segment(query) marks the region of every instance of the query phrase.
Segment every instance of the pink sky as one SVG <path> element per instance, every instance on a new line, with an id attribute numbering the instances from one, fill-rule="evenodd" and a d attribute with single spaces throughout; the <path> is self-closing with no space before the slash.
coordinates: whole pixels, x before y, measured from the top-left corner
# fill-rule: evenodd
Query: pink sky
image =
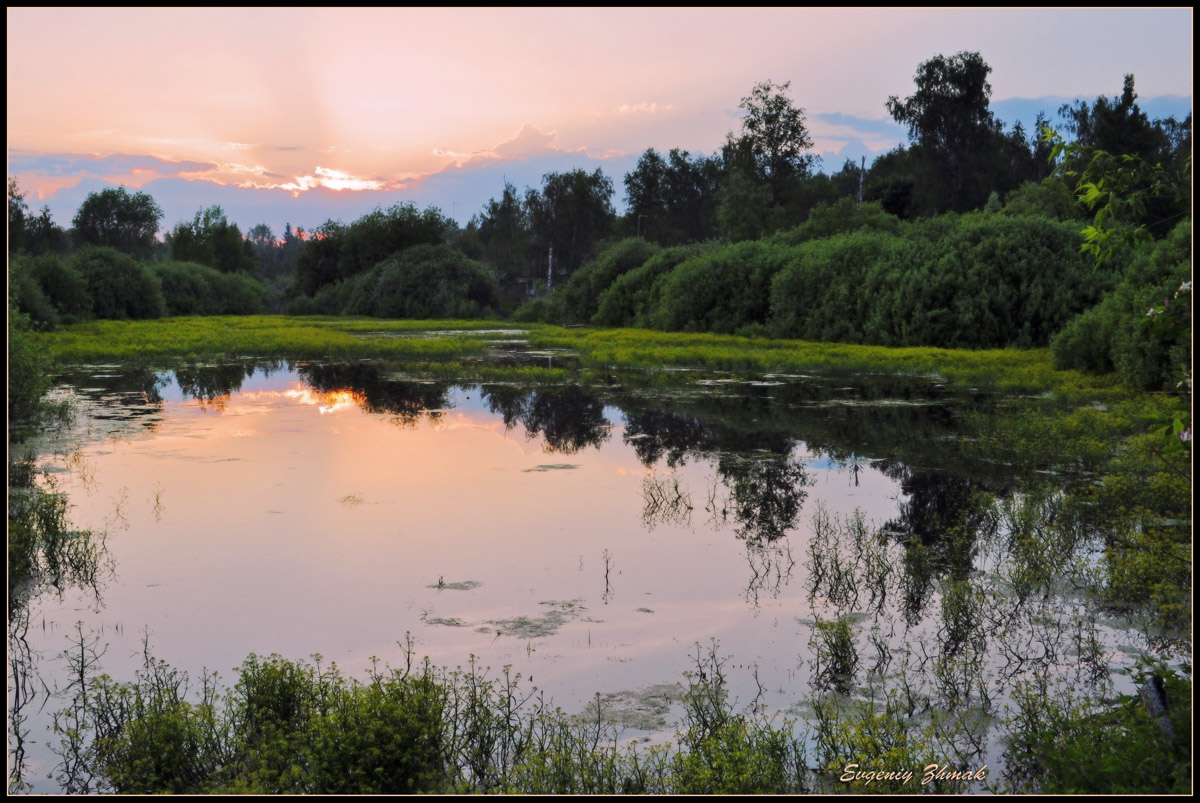
<path id="1" fill-rule="evenodd" d="M 553 157 L 552 164 L 606 165 L 620 192 L 622 175 L 646 147 L 713 152 L 738 124 L 737 103 L 758 80 L 791 81 L 791 97 L 806 110 L 818 152 L 837 153 L 852 139 L 867 154 L 889 149 L 902 138 L 883 108 L 888 95 L 909 95 L 918 63 L 936 54 L 978 49 L 992 68 L 993 99 L 1117 95 L 1125 72 L 1135 73 L 1140 97 L 1191 96 L 1191 10 L 1134 11 L 748 10 L 274 10 L 8 9 L 8 167 L 37 204 L 87 179 L 140 187 L 168 177 L 260 191 L 276 187 L 273 198 L 299 197 L 316 187 L 416 200 L 438 171 L 461 174 Z M 470 191 L 453 189 L 463 196 L 456 216 L 463 220 L 479 208 Z"/>

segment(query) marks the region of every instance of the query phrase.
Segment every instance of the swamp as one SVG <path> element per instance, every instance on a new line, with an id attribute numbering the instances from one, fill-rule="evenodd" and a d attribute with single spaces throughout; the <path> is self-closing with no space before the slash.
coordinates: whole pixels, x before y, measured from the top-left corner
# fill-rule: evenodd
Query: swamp
<path id="1" fill-rule="evenodd" d="M 269 319 L 180 319 L 90 332 L 91 356 L 71 355 L 80 326 L 37 337 L 63 361 L 49 397 L 63 408 L 60 424 L 24 440 L 10 469 L 9 715 L 10 791 L 336 791 L 338 777 L 378 791 L 1017 791 L 1190 783 L 1190 478 L 1186 455 L 1161 453 L 1142 420 L 1168 411 L 1171 401 L 1040 365 L 1046 353 L 874 349 L 688 335 L 462 322 L 307 321 L 303 325 L 359 344 L 325 360 L 265 347 L 256 356 L 124 353 L 122 342 L 154 342 L 132 327 L 220 327 L 229 340 Z M 396 731 L 372 736 L 388 758 L 330 749 L 329 732 L 348 733 L 382 701 L 395 707 Z M 14 532 L 32 541 L 22 571 L 13 574 Z M 1165 712 L 1143 704 L 1146 687 L 1166 690 Z"/>

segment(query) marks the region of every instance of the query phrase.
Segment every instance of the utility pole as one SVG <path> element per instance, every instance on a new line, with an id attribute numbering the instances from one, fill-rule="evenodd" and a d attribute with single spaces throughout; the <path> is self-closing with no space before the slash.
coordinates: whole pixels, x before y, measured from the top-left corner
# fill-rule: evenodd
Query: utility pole
<path id="1" fill-rule="evenodd" d="M 865 154 L 861 158 L 861 162 L 859 182 L 857 202 L 857 206 L 861 206 L 863 199 L 863 192 L 865 176 Z"/>

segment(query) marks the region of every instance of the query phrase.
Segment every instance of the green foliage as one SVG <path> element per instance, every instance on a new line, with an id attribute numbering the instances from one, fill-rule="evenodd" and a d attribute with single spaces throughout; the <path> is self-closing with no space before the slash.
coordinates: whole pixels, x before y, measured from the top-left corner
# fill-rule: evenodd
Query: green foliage
<path id="1" fill-rule="evenodd" d="M 1038 218 L 1006 218 L 988 215 L 937 218 L 900 231 L 900 236 L 865 230 L 802 243 L 771 285 L 772 321 L 779 335 L 817 340 L 968 348 L 1043 345 L 1071 317 L 1097 300 L 1110 281 L 1109 273 L 1097 273 L 1074 251 L 1074 227 Z"/>
<path id="2" fill-rule="evenodd" d="M 264 660 L 252 655 L 243 664 L 239 681 L 228 694 L 222 695 L 214 678 L 205 676 L 199 701 L 187 699 L 188 677 L 149 657 L 133 683 L 117 683 L 106 677 L 96 679 L 89 715 L 96 724 L 94 763 L 115 792 L 126 794 L 244 792 L 264 794 L 297 793 L 408 793 L 436 791 L 444 781 L 441 690 L 428 667 L 421 673 L 373 673 L 367 685 L 344 679 L 333 665 L 326 669 L 273 656 Z"/>
<path id="3" fill-rule="evenodd" d="M 15 178 L 10 177 L 8 183 L 8 252 L 10 256 L 20 253 L 35 255 L 59 253 L 64 250 L 67 240 L 67 234 L 53 222 L 48 207 L 44 206 L 39 214 L 35 215 L 31 213 L 26 202 L 27 194 L 21 191 Z"/>
<path id="4" fill-rule="evenodd" d="M 1136 254 L 1118 285 L 1101 303 L 1070 321 L 1054 339 L 1052 346 L 1056 367 L 1102 372 L 1116 369 L 1123 381 L 1134 387 L 1159 390 L 1174 387 L 1180 367 L 1191 364 L 1190 291 L 1191 269 L 1191 224 L 1186 221 L 1176 226 L 1168 237 L 1151 247 L 1144 247 Z M 1168 308 L 1173 304 L 1183 309 L 1174 326 L 1164 326 L 1155 310 Z"/>
<path id="5" fill-rule="evenodd" d="M 160 281 L 148 265 L 138 262 L 128 255 L 109 247 L 90 247 L 77 252 L 72 259 L 72 266 L 86 281 L 94 312 L 97 318 L 138 319 L 162 317 L 166 312 Z"/>
<path id="6" fill-rule="evenodd" d="M 546 267 L 553 251 L 553 272 L 555 277 L 568 276 L 594 255 L 597 245 L 610 234 L 616 216 L 610 200 L 614 192 L 612 181 L 598 168 L 591 173 L 578 169 L 564 173 L 551 172 L 544 175 L 542 190 L 527 189 L 524 205 L 534 239 L 534 261 L 539 267 Z"/>
<path id="7" fill-rule="evenodd" d="M 406 249 L 383 261 L 367 274 L 343 284 L 342 291 L 346 297 L 340 309 L 328 311 L 346 314 L 394 318 L 479 317 L 498 306 L 498 286 L 494 276 L 486 266 L 445 245 L 418 245 Z"/>
<path id="8" fill-rule="evenodd" d="M 705 252 L 683 262 L 664 278 L 657 303 L 648 313 L 649 322 L 657 328 L 688 331 L 731 333 L 749 324 L 765 324 L 768 318 L 770 281 L 794 256 L 790 249 L 757 241 L 751 241 Z"/>
<path id="9" fill-rule="evenodd" d="M 573 274 L 566 284 L 556 288 L 555 295 L 561 298 L 560 304 L 564 322 L 588 322 L 596 315 L 599 297 L 617 278 L 642 265 L 660 250 L 654 244 L 638 238 L 631 238 L 616 242 L 603 250 Z"/>
<path id="10" fill-rule="evenodd" d="M 739 166 L 753 182 L 769 186 L 771 203 L 782 204 L 797 180 L 807 176 L 818 157 L 808 152 L 813 143 L 806 126 L 804 110 L 794 105 L 786 93 L 791 82 L 778 85 L 769 80 L 755 85 L 750 95 L 743 97 L 738 107 L 745 111 L 740 137 L 729 134 L 726 148 L 727 160 L 740 162 Z M 730 200 L 727 196 L 722 203 L 725 211 L 722 217 L 728 221 Z"/>
<path id="11" fill-rule="evenodd" d="M 653 149 L 648 149 L 639 159 L 637 166 L 625 178 L 628 210 L 626 216 L 629 233 L 666 245 L 700 241 L 714 236 L 716 232 L 716 196 L 721 166 L 720 157 L 693 157 L 686 151 L 677 148 L 671 150 L 665 159 Z"/>
<path id="12" fill-rule="evenodd" d="M 915 76 L 916 92 L 902 101 L 894 95 L 886 103 L 889 112 L 897 122 L 908 126 L 910 139 L 919 150 L 916 156 L 919 173 L 927 184 L 932 183 L 937 196 L 936 209 L 962 211 L 980 208 L 990 191 L 990 162 L 999 145 L 999 125 L 989 109 L 991 87 L 986 78 L 991 71 L 978 52 L 963 51 L 950 57 L 938 55 L 920 64 Z"/>
<path id="13" fill-rule="evenodd" d="M 148 655 L 134 682 L 119 683 L 105 676 L 88 678 L 87 642 L 81 633 L 80 675 L 71 709 L 59 715 L 66 751 L 78 759 L 65 771 L 68 788 L 122 793 L 407 794 L 426 792 L 591 793 L 792 793 L 812 790 L 803 744 L 789 723 L 777 728 L 753 711 L 738 712 L 728 703 L 722 660 L 701 657 L 684 698 L 685 718 L 678 735 L 681 747 L 660 746 L 643 755 L 617 741 L 615 730 L 606 725 L 599 699 L 587 716 L 576 718 L 547 707 L 507 669 L 495 679 L 473 661 L 468 670 L 435 670 L 427 663 L 402 670 L 371 670 L 366 684 L 344 678 L 336 668 L 280 659 L 249 656 L 233 689 L 224 692 L 216 676 L 203 676 L 196 699 L 188 697 L 189 677 Z"/>
<path id="14" fill-rule="evenodd" d="M 682 262 L 718 247 L 718 243 L 708 242 L 675 247 L 659 251 L 649 258 L 641 265 L 620 275 L 600 294 L 593 322 L 605 326 L 648 326 L 648 312 L 656 306 L 661 296 L 661 280 Z"/>
<path id="15" fill-rule="evenodd" d="M 864 290 L 871 274 L 889 275 L 911 267 L 912 249 L 895 237 L 871 231 L 857 232 L 808 242 L 794 250 L 795 256 L 774 279 L 771 286 L 771 319 L 775 331 L 784 336 L 813 340 L 839 342 L 858 342 L 868 335 L 868 322 L 872 316 L 872 305 L 879 300 Z"/>
<path id="16" fill-rule="evenodd" d="M 1080 213 L 1069 187 L 1058 177 L 1050 176 L 1040 182 L 1026 181 L 1007 195 L 1003 208 L 1003 214 L 1011 216 L 1037 216 L 1060 221 L 1079 219 Z"/>
<path id="17" fill-rule="evenodd" d="M 716 216 L 720 238 L 733 242 L 756 240 L 770 229 L 770 220 L 774 208 L 769 187 L 756 181 L 743 170 L 736 169 L 731 171 L 718 190 Z"/>
<path id="18" fill-rule="evenodd" d="M 1067 688 L 1056 687 L 1044 677 L 1022 685 L 1015 694 L 1016 709 L 1007 722 L 1010 763 L 1005 786 L 1012 792 L 1036 791 L 1052 794 L 1187 794 L 1191 793 L 1191 680 L 1186 666 L 1183 673 L 1161 666 L 1143 665 L 1135 675 L 1135 682 L 1144 690 L 1156 675 L 1168 705 L 1161 719 L 1148 713 L 1153 704 L 1136 695 L 1120 694 L 1114 704 L 1100 704 Z"/>
<path id="19" fill-rule="evenodd" d="M 395 205 L 386 210 L 378 208 L 348 226 L 330 220 L 309 234 L 297 258 L 296 270 L 299 288 L 305 295 L 312 296 L 325 286 L 371 270 L 382 261 L 414 245 L 439 245 L 445 243 L 454 227 L 453 223 L 432 206 L 421 213 L 412 203 Z"/>
<path id="20" fill-rule="evenodd" d="M 92 314 L 92 303 L 84 277 L 68 261 L 51 254 L 31 258 L 28 264 L 30 272 L 37 280 L 46 296 L 57 312 L 61 323 L 71 323 L 90 318 Z"/>
<path id="21" fill-rule="evenodd" d="M 28 317 L 14 308 L 10 297 L 8 321 L 8 416 L 10 423 L 10 441 L 14 431 L 12 424 L 27 422 L 36 423 L 41 413 L 41 401 L 50 384 L 48 354 L 29 338 L 30 323 Z"/>
<path id="22" fill-rule="evenodd" d="M 16 257 L 10 261 L 9 282 L 8 291 L 10 307 L 24 315 L 26 325 L 32 323 L 42 327 L 53 327 L 59 323 L 59 313 L 46 295 L 33 270 L 28 258 Z"/>
<path id="23" fill-rule="evenodd" d="M 904 224 L 898 217 L 885 211 L 879 202 L 859 204 L 850 198 L 845 197 L 832 204 L 820 204 L 813 209 L 807 221 L 799 226 L 772 236 L 772 241 L 788 245 L 795 245 L 809 241 L 864 229 L 898 235 L 904 230 Z"/>
<path id="24" fill-rule="evenodd" d="M 229 222 L 220 206 L 215 205 L 197 212 L 192 222 L 180 222 L 167 237 L 173 259 L 180 262 L 191 262 L 214 268 L 224 273 L 251 273 L 258 267 L 254 247 L 249 240 L 244 240 L 238 226 Z"/>
<path id="25" fill-rule="evenodd" d="M 78 241 L 87 245 L 106 246 L 139 258 L 148 258 L 152 253 L 159 224 L 163 212 L 151 196 L 142 192 L 128 193 L 123 186 L 90 193 L 81 205 L 74 218 L 73 223 Z"/>
<path id="26" fill-rule="evenodd" d="M 168 315 L 203 315 L 258 314 L 266 311 L 266 291 L 260 283 L 250 277 L 222 272 L 214 268 L 192 262 L 161 262 L 151 264 L 160 281 Z"/>

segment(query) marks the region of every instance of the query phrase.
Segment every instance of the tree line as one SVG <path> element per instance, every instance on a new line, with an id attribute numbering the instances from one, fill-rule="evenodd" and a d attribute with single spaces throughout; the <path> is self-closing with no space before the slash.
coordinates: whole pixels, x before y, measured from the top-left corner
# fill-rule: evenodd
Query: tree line
<path id="1" fill-rule="evenodd" d="M 908 142 L 864 165 L 847 161 L 833 174 L 819 173 L 804 110 L 789 97 L 790 84 L 759 83 L 741 100 L 742 122 L 713 155 L 647 149 L 624 179 L 626 212 L 615 214 L 613 181 L 602 170 L 547 173 L 539 188 L 506 186 L 463 228 L 435 209 L 403 204 L 378 209 L 348 224 L 332 219 L 309 231 L 289 226 L 279 238 L 263 223 L 244 233 L 215 205 L 159 237 L 162 211 L 149 195 L 116 187 L 88 195 L 67 231 L 54 224 L 46 207 L 34 215 L 15 181 L 9 180 L 10 299 L 18 309 L 45 326 L 89 318 L 276 311 L 411 317 L 516 315 L 519 319 L 765 334 L 878 343 L 981 346 L 1040 345 L 1124 280 L 1136 283 L 1120 297 L 1140 300 L 1166 291 L 1164 274 L 1144 271 L 1125 278 L 1126 263 L 1088 274 L 1076 253 L 1083 210 L 1075 201 L 1087 154 L 1118 153 L 1190 177 L 1191 119 L 1150 120 L 1137 104 L 1133 76 L 1127 76 L 1120 96 L 1065 105 L 1058 110 L 1077 146 L 1054 163 L 1042 113 L 1029 132 L 1019 123 L 1006 130 L 989 109 L 991 68 L 974 52 L 925 60 L 916 70 L 913 94 L 885 101 L 890 116 L 908 129 Z M 1093 313 L 1061 350 L 1064 365 L 1114 367 L 1112 313 Z M 1144 187 L 1131 223 L 1162 239 L 1190 217 L 1190 196 L 1156 194 Z"/>

